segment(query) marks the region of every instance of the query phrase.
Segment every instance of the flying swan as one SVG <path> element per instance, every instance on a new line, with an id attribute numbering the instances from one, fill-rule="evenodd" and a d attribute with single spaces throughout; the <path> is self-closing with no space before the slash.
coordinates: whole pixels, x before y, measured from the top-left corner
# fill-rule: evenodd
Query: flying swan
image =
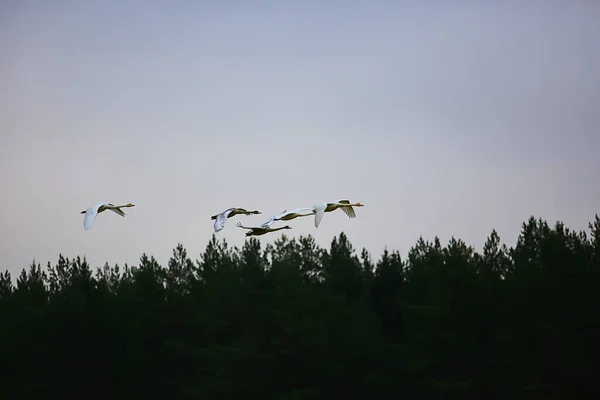
<path id="1" fill-rule="evenodd" d="M 365 206 L 360 203 L 350 203 L 350 200 L 345 200 L 340 200 L 318 204 L 314 206 L 315 214 L 315 226 L 317 229 L 321 221 L 325 212 L 331 212 L 340 209 L 350 218 L 355 218 L 356 216 L 353 206 L 358 207 Z"/>
<path id="2" fill-rule="evenodd" d="M 116 206 L 111 203 L 101 203 L 87 209 L 87 210 L 81 212 L 81 214 L 85 214 L 84 221 L 84 229 L 86 230 L 90 229 L 93 225 L 95 221 L 96 216 L 100 213 L 106 210 L 110 210 L 123 217 L 126 215 L 121 209 L 127 207 L 134 207 L 134 204 L 129 203 L 121 206 Z"/>
<path id="3" fill-rule="evenodd" d="M 214 227 L 214 231 L 217 232 L 221 231 L 224 227 L 227 219 L 239 214 L 251 215 L 258 214 L 262 213 L 259 211 L 249 211 L 245 209 L 241 208 L 230 208 L 218 214 L 211 216 L 211 220 L 215 220 Z"/>

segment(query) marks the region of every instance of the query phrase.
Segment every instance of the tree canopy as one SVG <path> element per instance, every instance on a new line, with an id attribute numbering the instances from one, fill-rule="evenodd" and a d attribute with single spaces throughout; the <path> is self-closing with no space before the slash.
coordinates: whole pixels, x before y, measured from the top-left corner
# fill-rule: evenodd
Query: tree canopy
<path id="1" fill-rule="evenodd" d="M 279 400 L 347 398 L 463 398 L 470 395 L 479 398 L 591 398 L 600 393 L 595 382 L 600 355 L 600 220 L 597 215 L 585 233 L 571 230 L 558 221 L 554 226 L 533 217 L 524 223 L 515 247 L 507 248 L 493 230 L 481 253 L 454 237 L 444 247 L 437 237 L 432 242 L 420 238 L 404 259 L 398 252 L 385 250 L 375 261 L 367 251 L 356 251 L 343 232 L 332 240 L 329 249 L 320 248 L 311 235 L 294 238 L 283 235 L 271 245 L 263 246 L 259 239 L 249 237 L 240 250 L 213 236 L 199 260 L 192 260 L 180 243 L 165 268 L 145 253 L 137 266 L 105 266 L 94 270 L 81 256 L 70 259 L 61 255 L 55 265 L 33 264 L 19 274 L 15 284 L 8 271 L 0 274 L 1 398 L 16 399 L 76 396 L 82 398 L 238 399 L 250 397 Z"/>

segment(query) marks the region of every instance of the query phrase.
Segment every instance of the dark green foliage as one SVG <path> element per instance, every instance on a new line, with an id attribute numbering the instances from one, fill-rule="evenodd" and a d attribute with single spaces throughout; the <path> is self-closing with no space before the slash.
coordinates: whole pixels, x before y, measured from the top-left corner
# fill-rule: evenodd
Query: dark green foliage
<path id="1" fill-rule="evenodd" d="M 137 266 L 104 266 L 93 272 L 85 259 L 60 257 L 57 264 L 44 269 L 34 263 L 13 282 L 8 272 L 0 273 L 0 393 L 2 398 L 89 398 L 224 399 L 255 398 L 267 399 L 400 398 L 592 398 L 600 393 L 594 380 L 598 377 L 600 350 L 600 219 L 596 217 L 589 234 L 574 232 L 558 222 L 554 227 L 533 218 L 524 223 L 515 248 L 507 248 L 493 230 L 481 254 L 454 237 L 445 245 L 420 239 L 404 260 L 399 253 L 386 250 L 376 261 L 363 249 L 358 255 L 344 233 L 334 238 L 328 251 L 317 246 L 311 236 L 292 239 L 283 235 L 272 245 L 263 246 L 258 238 L 249 238 L 241 250 L 213 237 L 198 261 L 192 261 L 179 243 L 165 269 L 144 253 Z"/>

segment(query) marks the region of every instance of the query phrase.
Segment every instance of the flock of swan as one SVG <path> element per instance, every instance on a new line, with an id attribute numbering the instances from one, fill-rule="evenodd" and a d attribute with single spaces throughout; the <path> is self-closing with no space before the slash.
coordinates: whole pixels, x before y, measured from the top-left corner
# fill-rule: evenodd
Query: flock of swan
<path id="1" fill-rule="evenodd" d="M 352 204 L 349 200 L 343 199 L 341 200 L 321 203 L 310 207 L 300 208 L 289 211 L 285 210 L 280 213 L 273 216 L 270 219 L 259 226 L 245 226 L 238 222 L 236 226 L 250 231 L 246 233 L 246 236 L 258 236 L 284 229 L 293 229 L 288 225 L 274 228 L 270 227 L 277 221 L 288 221 L 300 217 L 315 215 L 314 222 L 316 228 L 318 228 L 325 212 L 330 212 L 340 209 L 350 218 L 355 218 L 356 215 L 353 207 L 360 207 L 365 206 L 359 202 Z M 85 214 L 84 221 L 84 230 L 90 229 L 93 225 L 97 215 L 103 211 L 110 210 L 123 217 L 126 215 L 121 208 L 134 207 L 134 204 L 128 203 L 124 205 L 116 206 L 111 203 L 99 203 L 80 213 Z M 242 214 L 247 216 L 252 215 L 263 214 L 258 210 L 249 211 L 245 209 L 236 207 L 227 209 L 218 214 L 211 216 L 211 220 L 215 220 L 214 225 L 214 231 L 218 232 L 224 229 L 226 221 L 233 216 Z"/>

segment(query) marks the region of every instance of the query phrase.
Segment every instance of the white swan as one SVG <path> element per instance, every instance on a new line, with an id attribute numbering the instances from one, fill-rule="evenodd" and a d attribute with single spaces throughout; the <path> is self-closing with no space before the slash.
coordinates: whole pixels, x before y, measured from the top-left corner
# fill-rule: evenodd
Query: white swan
<path id="1" fill-rule="evenodd" d="M 256 214 L 261 214 L 261 211 L 249 211 L 245 209 L 241 208 L 230 208 L 218 214 L 211 216 L 211 220 L 215 220 L 214 227 L 214 231 L 217 232 L 221 231 L 223 229 L 228 218 L 232 217 L 239 214 L 251 215 Z"/>
<path id="2" fill-rule="evenodd" d="M 352 203 L 348 200 L 342 199 L 344 200 L 340 200 L 318 204 L 314 206 L 315 214 L 315 226 L 317 229 L 321 221 L 325 212 L 331 212 L 336 210 L 339 208 L 350 218 L 355 218 L 356 215 L 352 206 L 359 207 L 365 206 L 361 203 Z"/>
<path id="3" fill-rule="evenodd" d="M 80 213 L 85 214 L 84 221 L 84 229 L 86 230 L 90 229 L 93 225 L 95 221 L 96 216 L 100 213 L 106 210 L 110 210 L 123 217 L 125 217 L 125 213 L 120 209 L 126 207 L 132 207 L 135 205 L 130 203 L 123 205 L 119 206 L 109 203 L 100 203 Z"/>
<path id="4" fill-rule="evenodd" d="M 269 227 L 273 222 L 282 220 L 285 221 L 291 220 L 298 217 L 310 216 L 315 214 L 314 208 L 311 207 L 307 208 L 300 208 L 289 211 L 285 210 L 278 214 L 274 216 L 269 220 L 261 225 L 261 227 Z"/>
<path id="5" fill-rule="evenodd" d="M 245 234 L 248 236 L 258 236 L 263 235 L 270 232 L 273 232 L 284 229 L 293 229 L 288 225 L 276 228 L 271 228 L 270 225 L 266 223 L 258 227 L 247 227 L 242 225 L 239 221 L 236 226 L 241 228 L 251 230 Z M 272 220 L 271 224 L 274 222 Z"/>

